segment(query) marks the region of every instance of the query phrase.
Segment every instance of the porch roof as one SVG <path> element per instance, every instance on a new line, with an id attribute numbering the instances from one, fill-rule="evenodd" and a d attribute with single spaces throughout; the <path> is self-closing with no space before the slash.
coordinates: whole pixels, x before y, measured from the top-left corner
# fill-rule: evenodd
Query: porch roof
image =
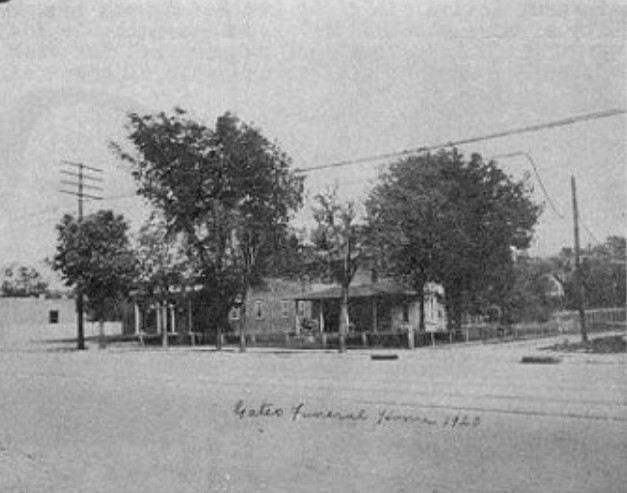
<path id="1" fill-rule="evenodd" d="M 382 296 L 406 296 L 417 297 L 418 293 L 402 284 L 397 282 L 382 282 L 380 283 L 352 286 L 349 289 L 349 298 L 368 298 Z M 293 297 L 294 300 L 301 300 L 308 301 L 312 300 L 341 299 L 341 286 L 334 286 L 322 290 L 299 294 Z"/>

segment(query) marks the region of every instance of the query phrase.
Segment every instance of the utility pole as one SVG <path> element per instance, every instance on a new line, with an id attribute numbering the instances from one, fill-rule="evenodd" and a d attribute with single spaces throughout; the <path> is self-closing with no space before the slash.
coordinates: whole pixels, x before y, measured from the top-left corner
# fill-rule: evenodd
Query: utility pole
<path id="1" fill-rule="evenodd" d="M 574 238 L 575 272 L 574 271 L 575 289 L 575 297 L 580 320 L 582 342 L 585 343 L 588 341 L 585 318 L 583 281 L 581 273 L 580 256 L 579 222 L 575 177 L 571 175 L 572 202 L 573 206 Z"/>
<path id="2" fill-rule="evenodd" d="M 103 182 L 102 178 L 94 175 L 97 173 L 102 173 L 103 169 L 91 167 L 80 163 L 62 160 L 62 165 L 70 168 L 61 170 L 62 174 L 71 176 L 75 181 L 61 180 L 61 183 L 66 186 L 76 187 L 76 190 L 61 190 L 61 192 L 78 197 L 78 221 L 79 227 L 83 220 L 84 207 L 83 203 L 85 199 L 94 200 L 102 200 L 102 197 L 85 193 L 84 189 L 102 191 L 101 187 L 86 183 L 86 179 L 93 182 Z M 77 298 L 76 302 L 77 320 L 77 349 L 82 350 L 86 349 L 85 345 L 84 328 L 84 299 L 83 284 L 82 280 L 77 283 Z"/>

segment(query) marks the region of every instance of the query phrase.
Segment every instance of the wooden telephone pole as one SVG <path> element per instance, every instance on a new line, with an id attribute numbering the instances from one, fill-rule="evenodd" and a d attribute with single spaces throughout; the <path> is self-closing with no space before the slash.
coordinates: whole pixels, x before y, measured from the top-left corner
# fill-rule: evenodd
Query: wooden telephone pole
<path id="1" fill-rule="evenodd" d="M 96 182 L 103 182 L 101 177 L 93 176 L 95 172 L 102 173 L 102 169 L 87 166 L 81 163 L 77 163 L 68 161 L 61 161 L 62 165 L 71 167 L 70 170 L 62 169 L 61 173 L 72 177 L 75 181 L 61 180 L 62 185 L 76 187 L 76 190 L 61 190 L 61 192 L 78 197 L 78 223 L 81 224 L 83 219 L 83 203 L 85 199 L 98 200 L 102 200 L 102 197 L 84 193 L 85 188 L 92 190 L 102 191 L 102 188 L 94 185 L 86 184 L 84 180 L 90 180 Z M 76 302 L 77 320 L 77 349 L 82 350 L 86 349 L 85 345 L 84 328 L 84 295 L 82 282 L 77 283 L 77 298 Z"/>
<path id="2" fill-rule="evenodd" d="M 578 208 L 576 190 L 576 184 L 575 177 L 571 175 L 572 202 L 573 204 L 574 242 L 575 268 L 574 276 L 575 284 L 575 298 L 579 314 L 582 342 L 586 343 L 588 340 L 585 317 L 584 303 L 585 299 L 584 293 L 583 280 L 581 271 L 580 252 L 579 225 Z"/>

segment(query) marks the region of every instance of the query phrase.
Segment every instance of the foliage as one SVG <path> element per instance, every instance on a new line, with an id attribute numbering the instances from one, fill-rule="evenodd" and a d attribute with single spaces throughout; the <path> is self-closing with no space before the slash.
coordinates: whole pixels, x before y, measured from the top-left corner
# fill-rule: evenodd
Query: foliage
<path id="1" fill-rule="evenodd" d="M 564 300 L 564 292 L 561 284 L 555 276 L 553 263 L 549 259 L 536 258 L 523 254 L 516 258 L 513 268 L 513 284 L 505 299 L 505 310 L 511 322 L 545 322 L 549 320 L 554 311 L 562 307 Z"/>
<path id="2" fill-rule="evenodd" d="M 316 252 L 315 246 L 306 235 L 306 231 L 301 231 L 289 228 L 277 235 L 272 245 L 267 245 L 270 250 L 263 257 L 266 261 L 259 267 L 259 272 L 274 278 L 282 278 L 294 280 L 301 280 L 305 278 L 316 279 L 324 277 L 327 273 Z"/>
<path id="3" fill-rule="evenodd" d="M 218 328 L 228 326 L 228 312 L 236 301 L 244 298 L 249 286 L 259 280 L 271 264 L 267 258 L 275 253 L 274 244 L 285 234 L 290 214 L 302 204 L 303 180 L 290 171 L 291 159 L 256 129 L 228 113 L 218 118 L 214 129 L 190 118 L 184 110 L 176 109 L 173 114 L 140 115 L 130 114 L 127 126 L 128 138 L 134 150 L 125 152 L 120 145 L 113 143 L 112 148 L 119 158 L 131 164 L 134 176 L 139 186 L 138 192 L 149 201 L 163 217 L 169 234 L 180 235 L 190 271 L 198 282 L 204 285 L 210 296 Z"/>
<path id="4" fill-rule="evenodd" d="M 186 258 L 180 244 L 175 235 L 170 234 L 163 220 L 158 214 L 152 214 L 139 231 L 137 246 L 134 252 L 137 263 L 136 282 L 137 286 L 143 293 L 160 298 L 166 294 L 171 286 L 176 286 L 182 283 L 187 265 Z"/>
<path id="5" fill-rule="evenodd" d="M 341 287 L 340 338 L 340 351 L 345 351 L 345 337 L 350 325 L 348 306 L 349 294 L 349 287 L 361 262 L 364 258 L 366 250 L 365 232 L 364 227 L 357 222 L 355 206 L 352 202 L 340 203 L 337 197 L 337 189 L 331 189 L 315 197 L 317 205 L 314 209 L 314 215 L 317 225 L 313 235 L 314 248 L 320 261 L 328 270 L 330 277 Z"/>
<path id="6" fill-rule="evenodd" d="M 136 266 L 134 256 L 130 248 L 127 234 L 128 226 L 122 215 L 115 215 L 111 210 L 102 210 L 85 217 L 80 223 L 73 215 L 65 214 L 57 226 L 58 237 L 56 254 L 52 262 L 53 269 L 60 272 L 64 281 L 67 286 L 76 286 L 82 289 L 87 298 L 88 308 L 99 320 L 103 320 L 107 304 L 128 294 L 134 278 Z"/>
<path id="7" fill-rule="evenodd" d="M 625 246 L 626 242 L 624 237 L 616 236 L 609 236 L 604 244 L 585 249 L 583 253 L 582 268 L 582 277 L 585 295 L 585 305 L 590 308 L 600 308 L 625 306 L 627 297 L 625 268 L 626 262 Z"/>
<path id="8" fill-rule="evenodd" d="M 4 277 L 0 290 L 3 297 L 35 297 L 48 293 L 48 283 L 44 281 L 40 273 L 35 268 L 27 266 L 20 266 L 15 268 L 10 267 L 5 270 Z"/>
<path id="9" fill-rule="evenodd" d="M 604 308 L 625 306 L 627 297 L 625 267 L 626 263 L 625 238 L 620 236 L 609 236 L 602 245 L 590 246 L 581 250 L 581 271 L 585 297 L 584 304 L 586 308 Z M 564 248 L 559 255 L 551 259 L 558 277 L 563 284 L 566 297 L 566 307 L 573 310 L 577 307 L 575 292 L 575 278 L 574 274 L 575 266 L 574 254 L 572 248 Z"/>
<path id="10" fill-rule="evenodd" d="M 330 189 L 320 194 L 315 197 L 316 205 L 313 209 L 316 226 L 312 235 L 314 249 L 319 261 L 326 269 L 330 278 L 341 286 L 349 286 L 366 254 L 365 230 L 363 225 L 357 222 L 356 210 L 353 202 L 342 203 L 337 199 L 337 189 Z"/>
<path id="11" fill-rule="evenodd" d="M 515 181 L 501 170 L 494 161 L 486 162 L 479 154 L 473 154 L 467 162 L 455 149 L 437 153 L 409 157 L 392 164 L 389 171 L 382 173 L 367 202 L 371 238 L 375 251 L 385 252 L 385 265 L 389 271 L 410 281 L 418 292 L 422 292 L 427 281 L 443 284 L 449 323 L 454 330 L 460 326 L 462 314 L 481 311 L 492 305 L 505 306 L 505 297 L 512 287 L 513 251 L 526 249 L 530 244 L 533 229 L 541 209 L 531 201 L 527 180 Z"/>

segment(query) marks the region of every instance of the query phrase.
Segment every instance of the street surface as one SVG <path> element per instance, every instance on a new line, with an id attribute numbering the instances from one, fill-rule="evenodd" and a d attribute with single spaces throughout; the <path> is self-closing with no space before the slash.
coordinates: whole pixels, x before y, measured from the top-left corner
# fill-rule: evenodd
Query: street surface
<path id="1" fill-rule="evenodd" d="M 564 354 L 560 364 L 520 364 L 522 356 L 542 354 L 538 349 L 556 341 L 550 339 L 495 345 L 474 345 L 404 351 L 303 352 L 261 349 L 239 353 L 233 348 L 219 353 L 209 348 L 142 349 L 129 345 L 100 350 L 93 343 L 87 352 L 72 351 L 72 342 L 44 342 L 62 336 L 60 329 L 34 328 L 16 335 L 4 327 L 0 349 L 0 492 L 170 492 L 422 492 L 426 493 L 627 492 L 627 396 L 625 355 Z M 370 354 L 399 354 L 399 360 L 372 361 Z"/>

